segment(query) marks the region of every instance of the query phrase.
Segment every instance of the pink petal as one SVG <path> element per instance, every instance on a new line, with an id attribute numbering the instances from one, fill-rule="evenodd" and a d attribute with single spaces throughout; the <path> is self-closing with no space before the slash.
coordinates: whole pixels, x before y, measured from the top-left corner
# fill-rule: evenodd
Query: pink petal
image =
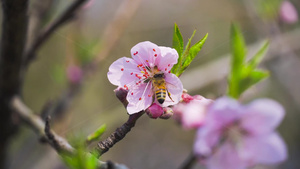
<path id="1" fill-rule="evenodd" d="M 152 85 L 149 81 L 149 83 L 140 83 L 139 85 L 133 86 L 130 88 L 128 93 L 127 96 L 128 103 L 127 108 L 128 113 L 131 114 L 138 113 L 139 111 L 146 110 L 152 103 L 153 98 L 152 89 Z"/>
<path id="2" fill-rule="evenodd" d="M 254 164 L 273 164 L 281 162 L 287 159 L 287 149 L 285 144 L 281 137 L 276 133 L 274 132 L 267 135 L 264 135 L 260 137 L 244 137 L 243 142 L 243 148 L 242 152 L 245 152 L 244 156 L 248 161 L 249 165 Z"/>
<path id="3" fill-rule="evenodd" d="M 205 123 L 207 123 L 210 125 L 220 129 L 229 124 L 234 122 L 239 119 L 242 113 L 240 104 L 235 100 L 228 97 L 224 97 L 217 99 L 208 109 L 208 111 L 206 121 Z"/>
<path id="4" fill-rule="evenodd" d="M 111 83 L 120 87 L 124 87 L 124 85 L 126 85 L 133 82 L 133 81 L 137 81 L 139 79 L 134 75 L 137 74 L 141 74 L 140 70 L 137 67 L 137 65 L 133 59 L 125 57 L 121 57 L 123 58 L 120 58 L 114 62 L 113 62 L 109 68 L 109 72 L 107 74 L 108 78 Z"/>
<path id="5" fill-rule="evenodd" d="M 131 53 L 132 57 L 136 62 L 137 64 L 141 64 L 145 66 L 147 66 L 154 67 L 156 58 L 161 57 L 161 55 L 159 47 L 155 44 L 151 42 L 147 41 L 143 42 L 141 42 L 136 45 L 131 49 Z"/>
<path id="6" fill-rule="evenodd" d="M 161 47 L 161 46 L 159 47 L 161 52 L 161 57 L 158 57 L 157 61 L 156 59 L 156 64 L 160 70 L 161 70 L 167 73 L 172 69 L 173 65 L 177 63 L 178 59 L 178 54 L 176 50 L 172 48 L 166 47 Z"/>
<path id="7" fill-rule="evenodd" d="M 194 100 L 189 103 L 185 104 L 182 114 L 181 118 L 181 122 L 184 128 L 189 129 L 195 129 L 199 127 L 203 124 L 206 114 L 206 105 L 202 104 L 201 103 L 200 101 L 196 100 Z"/>
<path id="8" fill-rule="evenodd" d="M 282 106 L 278 103 L 272 100 L 268 99 L 259 99 L 255 101 L 254 101 L 247 106 L 245 108 L 245 112 L 242 117 L 241 124 L 240 122 L 241 127 L 252 134 L 257 135 L 265 134 L 266 133 L 271 132 L 279 125 L 282 120 L 284 116 L 284 110 Z"/>
<path id="9" fill-rule="evenodd" d="M 296 9 L 292 3 L 288 1 L 283 1 L 280 7 L 280 17 L 282 20 L 283 21 L 290 24 L 294 23 L 298 21 L 298 13 Z"/>
<path id="10" fill-rule="evenodd" d="M 166 107 L 168 106 L 177 104 L 181 99 L 181 97 L 183 90 L 183 86 L 179 78 L 175 75 L 171 73 L 167 73 L 166 75 L 165 73 L 165 80 L 167 84 L 166 85 L 168 92 L 169 92 L 172 99 L 172 101 L 169 96 L 167 96 L 165 101 L 162 105 L 162 107 Z"/>
<path id="11" fill-rule="evenodd" d="M 206 126 L 202 126 L 204 127 L 200 127 L 197 131 L 196 137 L 194 145 L 194 153 L 197 155 L 204 156 L 208 156 L 212 154 L 213 152 L 213 150 L 219 142 L 219 140 L 221 136 L 221 132 L 220 130 L 216 130 L 213 128 L 208 127 Z"/>
<path id="12" fill-rule="evenodd" d="M 246 163 L 242 160 L 241 159 L 237 151 L 235 146 L 227 142 L 225 142 L 222 146 L 218 148 L 214 154 L 208 159 L 207 164 L 208 169 L 246 169 Z"/>

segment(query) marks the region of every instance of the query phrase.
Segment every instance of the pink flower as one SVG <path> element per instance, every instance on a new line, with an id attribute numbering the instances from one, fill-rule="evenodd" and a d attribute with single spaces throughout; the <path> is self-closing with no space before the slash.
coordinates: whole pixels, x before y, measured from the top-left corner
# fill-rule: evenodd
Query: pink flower
<path id="1" fill-rule="evenodd" d="M 67 71 L 67 76 L 68 80 L 72 83 L 79 83 L 81 80 L 83 75 L 82 75 L 83 73 L 80 67 L 75 65 L 70 65 L 72 66 L 68 66 Z"/>
<path id="2" fill-rule="evenodd" d="M 170 72 L 173 65 L 177 63 L 178 55 L 176 50 L 171 48 L 158 46 L 148 41 L 136 44 L 131 50 L 131 54 L 133 59 L 125 57 L 123 57 L 114 62 L 109 68 L 108 77 L 109 81 L 113 84 L 124 88 L 128 90 L 127 100 L 128 102 L 127 110 L 129 114 L 133 114 L 143 110 L 146 110 L 153 102 L 163 107 L 165 107 L 176 104 L 180 101 L 183 88 L 182 84 L 178 77 Z M 155 94 L 158 85 L 153 86 L 157 82 L 162 82 L 162 86 L 167 90 L 163 95 L 165 94 L 165 100 L 158 100 Z M 159 78 L 159 81 L 155 80 Z M 170 96 L 167 96 L 169 92 Z"/>
<path id="3" fill-rule="evenodd" d="M 281 122 L 284 116 L 284 110 L 281 105 L 274 101 L 267 99 L 259 99 L 245 106 L 241 105 L 235 100 L 225 97 L 224 97 L 217 100 L 209 107 L 205 123 L 202 127 L 198 129 L 196 140 L 194 146 L 194 153 L 203 159 L 209 169 L 243 169 L 258 164 L 272 164 L 284 161 L 287 157 L 287 150 L 284 142 L 280 136 L 274 130 Z"/>
<path id="4" fill-rule="evenodd" d="M 173 110 L 175 114 L 175 118 L 180 122 L 185 129 L 196 129 L 202 125 L 204 121 L 206 114 L 207 108 L 213 101 L 209 99 L 204 98 L 204 97 L 199 95 L 191 96 L 187 93 L 183 93 L 182 96 L 182 102 L 178 104 L 173 107 Z"/>
<path id="5" fill-rule="evenodd" d="M 280 11 L 279 14 L 282 21 L 286 23 L 291 24 L 296 23 L 298 20 L 298 13 L 296 9 L 292 3 L 288 1 L 283 1 L 280 7 Z"/>

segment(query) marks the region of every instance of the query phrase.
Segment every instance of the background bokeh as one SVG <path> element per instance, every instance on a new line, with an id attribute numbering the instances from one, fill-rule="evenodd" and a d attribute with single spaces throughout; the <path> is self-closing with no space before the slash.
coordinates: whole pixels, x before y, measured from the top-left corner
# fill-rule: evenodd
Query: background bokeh
<path id="1" fill-rule="evenodd" d="M 250 56 L 258 49 L 264 39 L 270 39 L 270 49 L 261 66 L 270 71 L 271 76 L 250 89 L 242 96 L 241 101 L 246 103 L 258 97 L 267 97 L 275 99 L 286 108 L 286 117 L 278 130 L 286 141 L 289 151 L 289 158 L 285 163 L 275 166 L 258 166 L 254 168 L 281 168 L 296 169 L 300 168 L 300 125 L 299 121 L 300 115 L 300 60 L 299 56 L 300 48 L 300 22 L 290 23 L 280 17 L 281 0 L 205 0 L 127 0 L 93 0 L 92 4 L 81 10 L 76 21 L 71 23 L 56 31 L 38 53 L 38 57 L 30 67 L 25 80 L 23 91 L 24 100 L 36 113 L 40 113 L 47 101 L 54 100 L 67 90 L 69 85 L 66 73 L 68 65 L 78 65 L 82 62 L 78 55 L 78 49 L 84 51 L 91 50 L 87 47 L 86 42 L 93 42 L 97 43 L 94 54 L 101 59 L 96 71 L 84 78 L 83 85 L 67 110 L 52 122 L 53 128 L 57 133 L 67 138 L 78 136 L 86 136 L 103 124 L 107 124 L 107 130 L 103 138 L 107 136 L 126 121 L 128 117 L 125 110 L 112 91 L 116 87 L 109 83 L 106 75 L 110 64 L 119 57 L 125 56 L 130 57 L 130 49 L 140 41 L 150 41 L 161 46 L 172 46 L 173 25 L 177 23 L 186 42 L 196 28 L 197 31 L 192 43 L 201 39 L 205 34 L 209 33 L 208 39 L 197 57 L 185 73 L 180 77 L 186 89 L 192 94 L 199 94 L 209 98 L 214 99 L 226 93 L 226 75 L 229 69 L 229 60 L 230 26 L 232 22 L 236 22 L 240 25 L 249 48 L 248 52 Z M 111 160 L 115 162 L 122 163 L 133 169 L 151 169 L 155 168 L 170 169 L 177 168 L 187 157 L 191 153 L 195 131 L 182 129 L 173 119 L 165 120 L 159 119 L 153 120 L 144 115 L 128 135 L 108 152 L 102 156 L 100 160 Z M 9 164 L 9 169 L 61 169 L 66 168 L 55 151 L 45 144 L 40 144 L 37 135 L 23 125 L 18 134 L 11 140 Z M 56 0 L 53 4 L 51 14 L 46 22 L 51 22 L 72 0 L 60 1 Z M 296 0 L 290 0 L 295 7 L 300 13 L 300 2 Z M 194 168 L 202 168 L 198 163 Z M 100 55 L 105 49 L 107 53 Z"/>

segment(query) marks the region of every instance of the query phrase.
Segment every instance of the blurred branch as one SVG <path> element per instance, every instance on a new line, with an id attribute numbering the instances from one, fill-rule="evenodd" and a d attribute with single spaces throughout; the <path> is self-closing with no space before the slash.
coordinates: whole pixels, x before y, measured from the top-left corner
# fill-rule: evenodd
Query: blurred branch
<path id="1" fill-rule="evenodd" d="M 62 137 L 58 135 L 53 131 L 50 128 L 50 118 L 46 118 L 46 123 L 38 116 L 33 113 L 22 101 L 18 96 L 16 96 L 12 99 L 11 104 L 12 108 L 28 126 L 38 134 L 40 138 L 46 141 L 56 150 L 58 154 L 64 153 L 64 155 L 68 155 L 72 157 L 76 152 L 76 149 L 75 149 Z M 110 162 L 105 162 L 99 161 L 99 168 L 102 169 L 124 169 L 128 168 L 123 165 L 118 164 Z M 87 152 L 87 155 L 91 155 L 91 154 Z"/>
<path id="2" fill-rule="evenodd" d="M 141 112 L 130 115 L 126 123 L 125 123 L 120 127 L 115 130 L 109 137 L 104 140 L 99 142 L 97 145 L 96 149 L 99 153 L 99 157 L 100 156 L 109 150 L 114 145 L 125 137 L 127 133 L 131 131 L 131 128 L 135 126 L 136 121 L 146 112 L 142 111 Z"/>
<path id="3" fill-rule="evenodd" d="M 41 27 L 42 27 L 43 23 L 49 15 L 49 14 L 51 10 L 51 6 L 53 6 L 53 4 L 54 0 L 42 0 L 44 1 L 39 0 L 35 0 L 34 2 L 33 0 L 32 8 L 30 12 L 30 16 L 28 29 L 27 36 L 28 34 L 27 40 L 26 49 L 31 46 L 33 42 L 36 38 L 37 32 L 39 32 Z"/>
<path id="4" fill-rule="evenodd" d="M 40 138 L 41 140 L 45 140 L 54 148 L 59 152 L 58 150 L 72 154 L 74 153 L 74 148 L 64 139 L 56 134 L 54 131 L 50 130 L 49 123 L 49 118 L 45 123 L 40 117 L 36 115 L 24 104 L 20 98 L 16 96 L 12 100 L 11 105 L 12 107 L 20 117 L 31 129 L 35 131 Z"/>
<path id="5" fill-rule="evenodd" d="M 102 39 L 102 45 L 100 53 L 97 56 L 95 60 L 95 65 L 99 64 L 103 59 L 107 57 L 120 38 L 126 27 L 127 27 L 139 6 L 141 0 L 125 0 L 120 6 L 117 11 L 113 19 L 108 25 L 105 29 Z"/>
<path id="6" fill-rule="evenodd" d="M 54 118 L 52 119 L 57 119 L 63 116 L 64 113 L 68 108 L 75 97 L 79 92 L 82 86 L 82 82 L 74 84 L 72 84 L 63 92 L 62 93 L 59 98 L 58 98 L 54 101 L 50 101 L 50 105 L 48 101 L 44 106 L 45 109 L 43 109 L 41 116 L 44 117 L 50 116 Z"/>
<path id="7" fill-rule="evenodd" d="M 191 169 L 192 167 L 195 163 L 197 159 L 193 152 L 192 152 L 182 164 L 179 168 L 180 169 Z"/>
<path id="8" fill-rule="evenodd" d="M 67 22 L 74 18 L 74 17 L 76 13 L 80 8 L 87 0 L 77 0 L 73 2 L 55 21 L 51 23 L 43 30 L 41 32 L 37 37 L 37 39 L 33 42 L 32 46 L 29 47 L 25 54 L 25 65 L 27 66 L 36 56 L 36 52 L 39 48 L 50 36 L 54 31 Z"/>

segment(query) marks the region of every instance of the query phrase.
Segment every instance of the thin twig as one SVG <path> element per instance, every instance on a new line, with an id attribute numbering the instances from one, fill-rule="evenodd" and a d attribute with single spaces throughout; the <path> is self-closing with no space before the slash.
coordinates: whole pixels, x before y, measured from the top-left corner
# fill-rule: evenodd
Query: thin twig
<path id="1" fill-rule="evenodd" d="M 98 151 L 99 155 L 100 156 L 106 152 L 118 142 L 123 139 L 126 135 L 131 129 L 133 127 L 134 127 L 137 120 L 140 117 L 144 114 L 144 111 L 141 111 L 141 112 L 134 114 L 130 115 L 126 123 L 125 123 L 120 127 L 115 130 L 109 137 L 104 140 L 99 142 L 96 149 Z"/>
<path id="2" fill-rule="evenodd" d="M 39 48 L 52 34 L 56 29 L 63 25 L 67 22 L 74 18 L 76 11 L 88 0 L 76 0 L 65 10 L 66 11 L 52 23 L 42 31 L 41 32 L 33 43 L 31 47 L 29 47 L 29 48 L 25 54 L 25 63 L 26 67 L 36 56 L 35 55 L 36 52 Z"/>

